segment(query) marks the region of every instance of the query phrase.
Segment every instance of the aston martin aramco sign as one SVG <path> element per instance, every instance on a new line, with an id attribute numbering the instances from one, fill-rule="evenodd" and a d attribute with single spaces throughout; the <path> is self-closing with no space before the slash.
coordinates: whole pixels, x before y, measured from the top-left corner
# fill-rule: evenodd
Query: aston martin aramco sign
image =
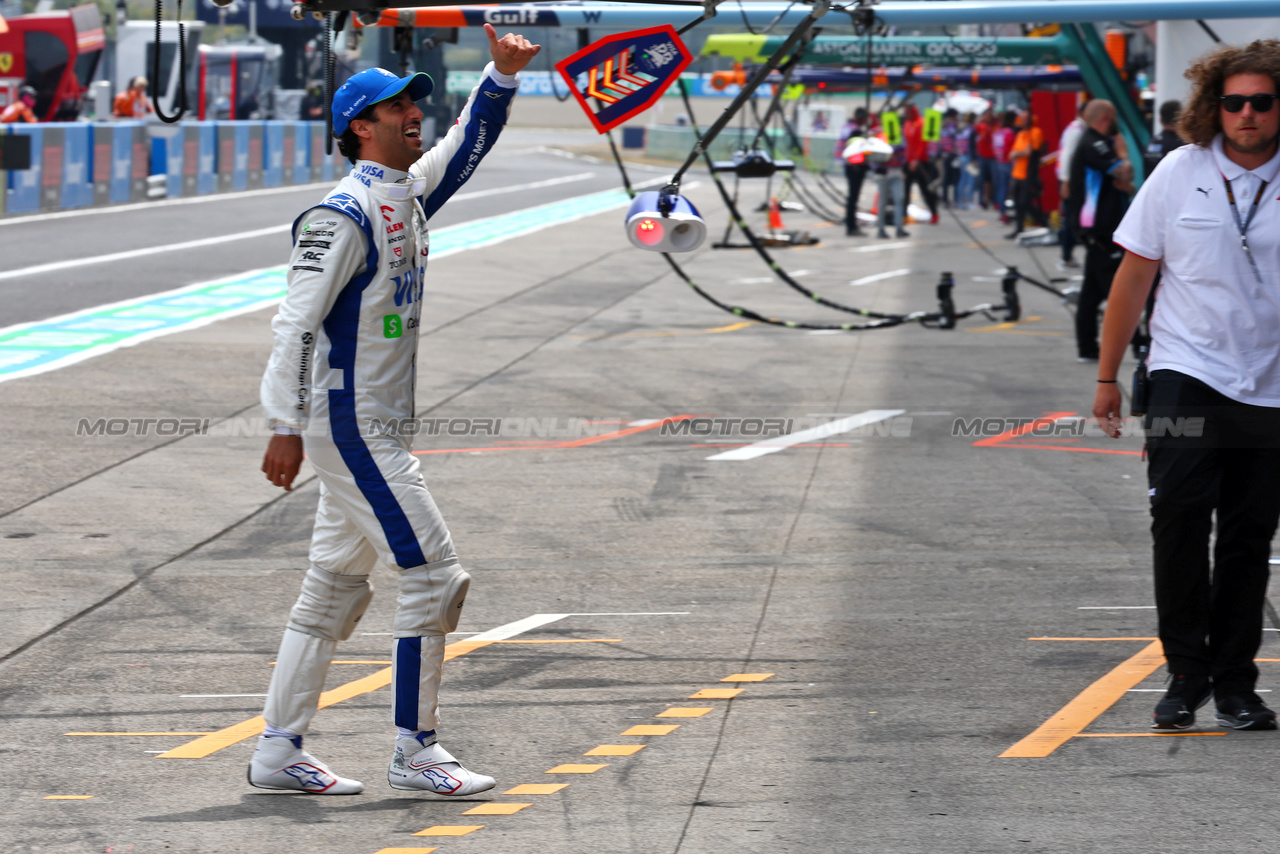
<path id="1" fill-rule="evenodd" d="M 933 37 L 890 37 L 872 39 L 872 63 L 878 66 L 898 67 L 925 66 L 1035 66 L 1068 64 L 1074 61 L 1067 56 L 1068 42 L 1061 38 L 1007 38 L 985 39 Z M 782 46 L 784 36 L 710 35 L 702 50 L 702 56 L 714 54 L 745 62 L 762 63 Z M 865 65 L 868 40 L 860 37 L 820 36 L 812 41 L 802 57 L 802 62 L 813 64 L 844 65 Z"/>

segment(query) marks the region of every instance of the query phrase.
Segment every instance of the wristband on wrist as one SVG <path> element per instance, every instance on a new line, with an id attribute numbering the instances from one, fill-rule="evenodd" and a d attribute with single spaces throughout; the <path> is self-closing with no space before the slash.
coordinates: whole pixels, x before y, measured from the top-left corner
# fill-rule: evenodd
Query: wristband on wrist
<path id="1" fill-rule="evenodd" d="M 1097 383 L 1112 384 L 1118 383 L 1116 379 L 1108 380 L 1098 379 Z"/>

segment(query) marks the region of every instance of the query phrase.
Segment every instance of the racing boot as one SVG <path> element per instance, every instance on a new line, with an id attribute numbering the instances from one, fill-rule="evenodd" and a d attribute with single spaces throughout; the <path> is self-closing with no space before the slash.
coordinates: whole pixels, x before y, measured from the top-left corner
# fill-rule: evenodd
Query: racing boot
<path id="1" fill-rule="evenodd" d="M 485 791 L 494 787 L 496 783 L 494 778 L 468 771 L 446 750 L 436 742 L 434 735 L 424 738 L 411 735 L 397 738 L 393 757 L 388 772 L 388 782 L 391 787 L 400 790 L 419 790 L 447 796 L 463 796 Z"/>
<path id="2" fill-rule="evenodd" d="M 248 783 L 257 788 L 280 790 L 291 790 L 314 794 L 333 795 L 357 794 L 363 791 L 364 785 L 358 781 L 337 776 L 322 762 L 302 749 L 302 737 L 260 737 L 248 770 Z"/>

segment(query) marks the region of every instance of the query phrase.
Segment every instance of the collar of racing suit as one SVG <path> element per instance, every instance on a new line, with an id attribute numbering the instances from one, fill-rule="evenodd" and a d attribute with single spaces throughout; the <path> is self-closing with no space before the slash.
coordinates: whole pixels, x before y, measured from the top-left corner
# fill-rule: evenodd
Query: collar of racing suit
<path id="1" fill-rule="evenodd" d="M 369 182 L 368 186 L 375 196 L 389 201 L 403 201 L 425 194 L 427 187 L 427 178 L 413 177 L 407 172 L 392 169 L 373 161 L 358 160 L 350 173 L 355 176 L 376 176 L 382 178 L 384 183 Z"/>

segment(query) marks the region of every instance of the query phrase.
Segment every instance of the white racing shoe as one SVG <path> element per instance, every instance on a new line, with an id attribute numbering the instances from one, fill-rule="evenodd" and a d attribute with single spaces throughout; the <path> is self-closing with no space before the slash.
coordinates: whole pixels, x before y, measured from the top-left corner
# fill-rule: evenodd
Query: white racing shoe
<path id="1" fill-rule="evenodd" d="M 463 796 L 485 791 L 494 787 L 496 783 L 494 778 L 468 771 L 446 750 L 434 741 L 424 746 L 411 736 L 397 738 L 394 756 L 388 771 L 388 781 L 391 787 L 400 790 L 420 790 L 448 796 Z"/>
<path id="2" fill-rule="evenodd" d="M 248 770 L 248 781 L 251 786 L 266 789 L 299 791 L 312 794 L 335 795 L 359 794 L 365 786 L 358 781 L 337 776 L 322 762 L 303 749 L 301 737 L 293 738 L 260 736 Z"/>

